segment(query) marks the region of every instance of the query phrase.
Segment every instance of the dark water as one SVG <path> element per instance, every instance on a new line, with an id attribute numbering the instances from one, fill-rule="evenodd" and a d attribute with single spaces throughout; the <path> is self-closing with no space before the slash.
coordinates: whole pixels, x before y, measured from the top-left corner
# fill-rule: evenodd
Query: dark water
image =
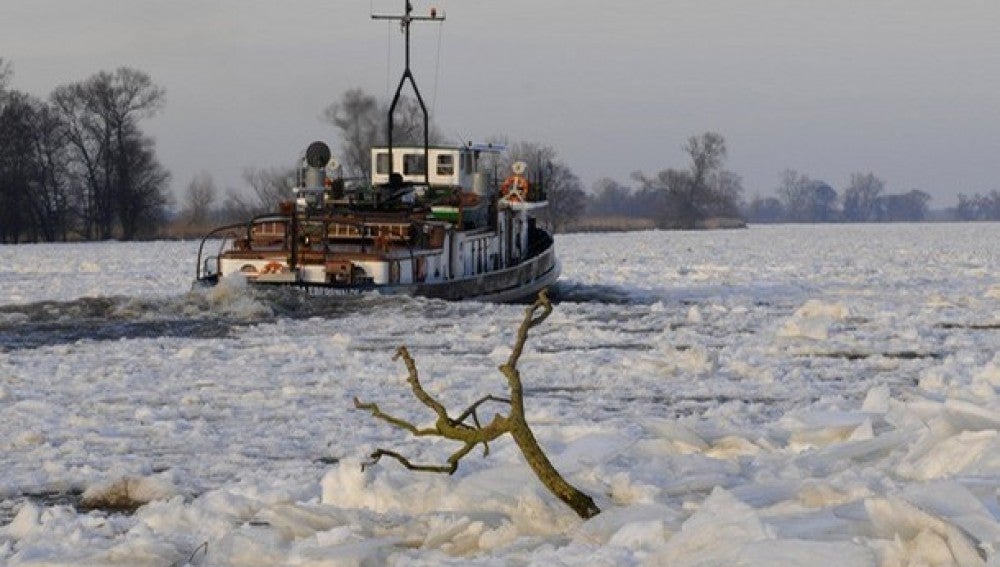
<path id="1" fill-rule="evenodd" d="M 234 322 L 225 318 L 207 317 L 195 304 L 181 298 L 162 300 L 137 299 L 124 297 L 79 298 L 68 302 L 48 301 L 26 304 L 0 306 L 0 351 L 35 348 L 86 340 L 99 341 L 170 336 L 217 338 L 226 336 Z"/>
<path id="2" fill-rule="evenodd" d="M 214 339 L 227 337 L 235 329 L 276 319 L 337 318 L 370 311 L 381 316 L 394 311 L 401 316 L 435 319 L 475 314 L 490 305 L 473 302 L 457 303 L 406 297 L 370 295 L 335 297 L 307 296 L 296 290 L 283 289 L 262 291 L 248 290 L 243 291 L 256 305 L 255 309 L 231 310 L 210 300 L 205 292 L 194 291 L 185 295 L 162 298 L 135 298 L 122 296 L 83 298 L 67 301 L 50 301 L 0 306 L 0 352 L 5 352 L 86 341 L 109 341 L 140 338 L 176 337 Z M 647 304 L 656 300 L 653 294 L 611 286 L 582 285 L 571 281 L 559 283 L 549 294 L 553 302 L 598 303 L 613 305 Z"/>

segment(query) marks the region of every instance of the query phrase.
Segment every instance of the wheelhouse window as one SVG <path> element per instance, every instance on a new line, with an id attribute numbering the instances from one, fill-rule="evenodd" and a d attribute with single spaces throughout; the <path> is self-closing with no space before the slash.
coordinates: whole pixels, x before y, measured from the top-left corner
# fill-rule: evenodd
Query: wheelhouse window
<path id="1" fill-rule="evenodd" d="M 426 165 L 425 156 L 422 154 L 407 154 L 403 156 L 403 175 L 420 175 L 426 173 Z"/>
<path id="2" fill-rule="evenodd" d="M 437 156 L 436 174 L 439 176 L 453 176 L 455 167 L 454 160 L 454 156 L 450 154 L 442 154 Z"/>
<path id="3" fill-rule="evenodd" d="M 388 152 L 379 152 L 376 157 L 376 172 L 381 175 L 386 175 L 390 173 L 390 158 Z"/>

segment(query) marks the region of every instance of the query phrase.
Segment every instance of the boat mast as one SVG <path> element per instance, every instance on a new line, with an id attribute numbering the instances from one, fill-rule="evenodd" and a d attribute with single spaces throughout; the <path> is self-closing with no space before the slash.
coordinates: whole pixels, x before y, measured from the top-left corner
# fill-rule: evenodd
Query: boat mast
<path id="1" fill-rule="evenodd" d="M 405 64 L 404 71 L 396 89 L 393 99 L 388 112 L 388 125 L 387 129 L 390 182 L 394 173 L 393 146 L 393 115 L 405 83 L 408 79 L 414 91 L 423 115 L 424 123 L 424 155 L 425 183 L 429 185 L 429 172 L 430 168 L 429 155 L 429 123 L 428 112 L 410 68 L 410 24 L 414 21 L 442 21 L 446 18 L 443 13 L 439 16 L 433 7 L 429 16 L 417 16 L 411 15 L 413 8 L 409 0 L 404 0 L 404 15 L 386 15 L 372 14 L 371 19 L 376 20 L 399 20 L 405 36 Z"/>

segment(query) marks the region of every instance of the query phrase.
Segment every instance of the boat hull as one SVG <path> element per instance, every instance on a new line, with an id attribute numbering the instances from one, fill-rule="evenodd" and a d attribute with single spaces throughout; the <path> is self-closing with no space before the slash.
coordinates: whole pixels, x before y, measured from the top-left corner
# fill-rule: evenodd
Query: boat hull
<path id="1" fill-rule="evenodd" d="M 561 266 L 555 256 L 554 245 L 521 263 L 507 268 L 483 273 L 472 276 L 437 282 L 398 284 L 377 284 L 345 285 L 305 281 L 293 272 L 283 274 L 285 278 L 247 278 L 247 283 L 254 288 L 295 288 L 314 296 L 344 296 L 375 292 L 386 295 L 405 295 L 450 300 L 469 300 L 504 303 L 530 300 L 541 290 L 555 284 L 561 272 Z M 217 277 L 209 276 L 200 279 L 196 283 L 213 286 L 219 282 Z"/>

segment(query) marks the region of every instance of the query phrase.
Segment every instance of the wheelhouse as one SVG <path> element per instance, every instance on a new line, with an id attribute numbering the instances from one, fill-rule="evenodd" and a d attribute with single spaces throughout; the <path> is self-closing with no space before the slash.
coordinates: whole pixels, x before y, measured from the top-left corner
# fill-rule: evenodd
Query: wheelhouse
<path id="1" fill-rule="evenodd" d="M 390 173 L 400 173 L 403 183 L 423 184 L 426 180 L 431 186 L 472 187 L 474 176 L 478 168 L 479 155 L 484 151 L 495 152 L 499 149 L 491 145 L 471 145 L 458 147 L 442 146 L 429 147 L 426 152 L 422 146 L 414 146 L 392 147 L 391 157 L 388 147 L 376 147 L 371 150 L 372 185 L 383 185 L 390 183 Z"/>

